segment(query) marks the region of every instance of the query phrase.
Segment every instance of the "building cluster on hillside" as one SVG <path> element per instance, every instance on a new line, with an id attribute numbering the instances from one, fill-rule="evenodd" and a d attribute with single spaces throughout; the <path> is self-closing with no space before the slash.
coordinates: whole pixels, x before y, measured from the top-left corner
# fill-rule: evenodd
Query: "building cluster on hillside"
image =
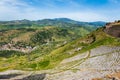
<path id="1" fill-rule="evenodd" d="M 28 53 L 35 49 L 37 47 L 25 46 L 27 47 L 14 46 L 13 44 L 9 43 L 8 44 L 2 45 L 0 46 L 0 50 L 11 50 L 18 51 L 26 53 Z"/>

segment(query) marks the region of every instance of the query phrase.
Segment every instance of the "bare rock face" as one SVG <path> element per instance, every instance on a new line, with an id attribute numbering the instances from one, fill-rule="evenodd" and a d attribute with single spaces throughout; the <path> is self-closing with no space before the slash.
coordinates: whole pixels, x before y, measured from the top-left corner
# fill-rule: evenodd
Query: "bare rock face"
<path id="1" fill-rule="evenodd" d="M 120 38 L 120 20 L 118 21 L 116 21 L 112 23 L 107 23 L 106 25 L 105 32 L 110 35 L 116 37 Z"/>

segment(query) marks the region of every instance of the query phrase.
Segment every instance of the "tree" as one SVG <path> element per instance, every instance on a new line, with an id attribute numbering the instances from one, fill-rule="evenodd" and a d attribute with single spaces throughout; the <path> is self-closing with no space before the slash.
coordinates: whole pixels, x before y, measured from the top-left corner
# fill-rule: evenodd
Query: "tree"
<path id="1" fill-rule="evenodd" d="M 52 34 L 53 36 L 52 32 L 51 32 L 47 30 L 45 31 L 41 31 L 37 33 L 33 36 L 31 40 L 35 43 L 42 44 L 46 43 L 52 39 Z"/>

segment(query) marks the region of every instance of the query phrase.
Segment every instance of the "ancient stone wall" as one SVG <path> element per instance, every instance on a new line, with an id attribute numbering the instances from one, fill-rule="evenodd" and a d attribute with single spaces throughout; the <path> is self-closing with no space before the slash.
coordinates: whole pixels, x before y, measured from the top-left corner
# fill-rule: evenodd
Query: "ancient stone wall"
<path id="1" fill-rule="evenodd" d="M 120 38 L 120 22 L 113 22 L 115 23 L 110 23 L 106 24 L 105 32 L 110 35 L 116 37 Z"/>

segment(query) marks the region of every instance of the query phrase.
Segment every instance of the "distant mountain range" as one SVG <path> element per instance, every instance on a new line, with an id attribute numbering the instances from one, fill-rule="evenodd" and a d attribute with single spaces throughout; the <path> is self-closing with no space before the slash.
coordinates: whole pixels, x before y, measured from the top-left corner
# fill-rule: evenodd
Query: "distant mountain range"
<path id="1" fill-rule="evenodd" d="M 60 21 L 61 21 L 69 23 L 76 24 L 84 26 L 88 25 L 92 26 L 101 27 L 99 26 L 103 26 L 107 23 L 106 22 L 100 21 L 91 22 L 87 22 L 77 21 L 66 18 L 56 18 L 53 20 Z"/>
<path id="2" fill-rule="evenodd" d="M 63 27 L 74 27 L 78 26 L 76 27 L 82 26 L 86 26 L 99 27 L 103 26 L 107 23 L 105 22 L 100 21 L 94 22 L 85 22 L 77 21 L 67 18 L 57 18 L 53 19 L 45 19 L 33 21 L 28 20 L 24 19 L 25 20 L 20 20 L 6 21 L 0 21 L 0 29 L 3 28 L 17 28 L 32 27 L 43 27 L 48 26 Z"/>

